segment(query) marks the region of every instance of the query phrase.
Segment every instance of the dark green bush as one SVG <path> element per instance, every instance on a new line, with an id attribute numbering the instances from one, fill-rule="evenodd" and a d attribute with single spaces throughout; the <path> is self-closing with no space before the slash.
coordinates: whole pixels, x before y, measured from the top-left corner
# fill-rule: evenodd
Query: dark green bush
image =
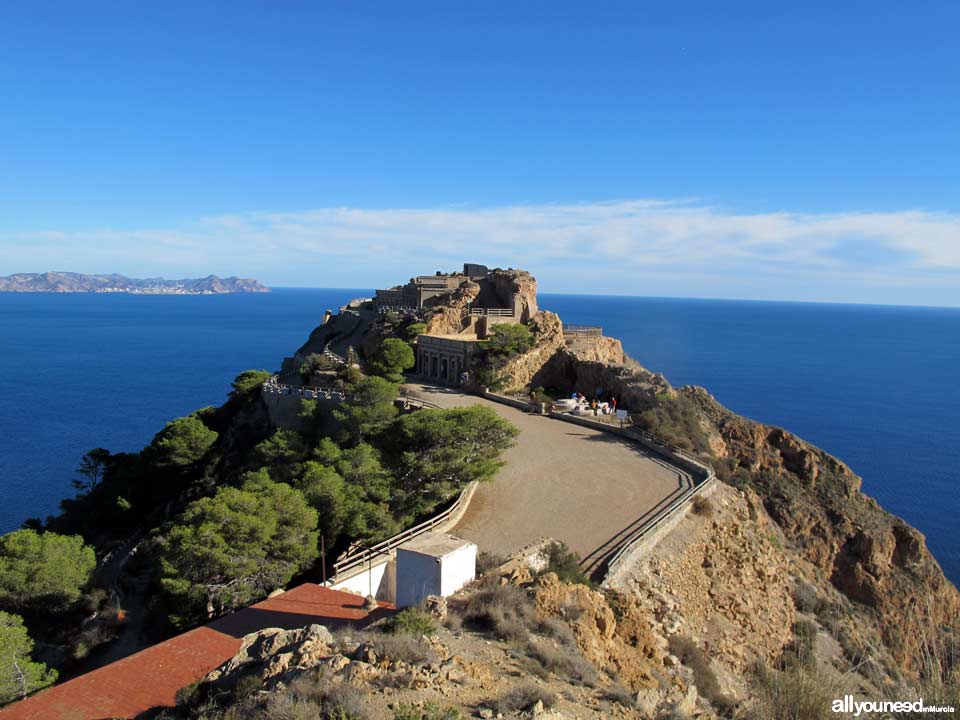
<path id="1" fill-rule="evenodd" d="M 590 585 L 589 579 L 581 568 L 579 555 L 570 549 L 563 543 L 554 543 L 548 549 L 548 563 L 540 573 L 552 572 L 556 574 L 561 581 Z"/>
<path id="2" fill-rule="evenodd" d="M 388 631 L 397 634 L 405 634 L 417 637 L 424 635 L 431 635 L 436 632 L 436 622 L 432 616 L 420 608 L 414 607 L 408 607 L 396 614 L 387 624 Z"/>

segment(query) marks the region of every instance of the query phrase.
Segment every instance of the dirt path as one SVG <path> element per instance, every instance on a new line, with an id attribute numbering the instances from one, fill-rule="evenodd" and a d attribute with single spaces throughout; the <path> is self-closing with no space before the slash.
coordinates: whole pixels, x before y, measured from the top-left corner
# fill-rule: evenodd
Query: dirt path
<path id="1" fill-rule="evenodd" d="M 521 430 L 516 445 L 504 454 L 506 464 L 494 481 L 479 487 L 464 517 L 451 532 L 476 542 L 481 550 L 505 555 L 545 536 L 561 540 L 583 557 L 585 567 L 592 572 L 602 568 L 603 562 L 641 521 L 671 500 L 691 480 L 672 466 L 634 444 L 607 433 L 547 417 L 525 413 L 511 407 L 444 388 L 412 383 L 406 386 L 413 394 L 445 407 L 479 404 L 489 406 Z"/>

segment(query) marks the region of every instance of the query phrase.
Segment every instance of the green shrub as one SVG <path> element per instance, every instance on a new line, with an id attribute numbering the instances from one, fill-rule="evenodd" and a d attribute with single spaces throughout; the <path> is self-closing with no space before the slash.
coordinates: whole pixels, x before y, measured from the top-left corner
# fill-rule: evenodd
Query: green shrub
<path id="1" fill-rule="evenodd" d="M 407 342 L 398 338 L 385 338 L 378 345 L 375 351 L 370 358 L 368 364 L 372 371 L 394 383 L 403 381 L 403 373 L 414 366 L 415 358 L 412 348 Z"/>
<path id="2" fill-rule="evenodd" d="M 408 607 L 396 614 L 387 624 L 388 631 L 397 634 L 407 634 L 417 637 L 434 634 L 437 628 L 434 617 L 418 607 Z"/>
<path id="3" fill-rule="evenodd" d="M 548 550 L 548 561 L 541 573 L 554 572 L 561 581 L 588 585 L 592 584 L 581 568 L 579 555 L 568 548 L 565 543 L 553 543 Z"/>
<path id="4" fill-rule="evenodd" d="M 420 322 L 414 322 L 409 325 L 403 330 L 407 340 L 412 341 L 416 340 L 418 336 L 426 332 L 427 328 L 426 323 Z"/>
<path id="5" fill-rule="evenodd" d="M 491 332 L 486 349 L 489 354 L 504 357 L 509 357 L 521 354 L 531 349 L 534 344 L 534 339 L 528 327 L 522 324 L 495 324 L 490 327 Z"/>
<path id="6" fill-rule="evenodd" d="M 231 398 L 238 399 L 250 395 L 253 391 L 257 389 L 268 379 L 273 375 L 267 370 L 246 370 L 236 377 L 232 384 Z"/>
<path id="7" fill-rule="evenodd" d="M 306 382 L 315 374 L 323 370 L 327 370 L 332 368 L 334 363 L 322 353 L 314 353 L 307 356 L 304 360 L 299 369 L 299 373 L 302 379 Z"/>

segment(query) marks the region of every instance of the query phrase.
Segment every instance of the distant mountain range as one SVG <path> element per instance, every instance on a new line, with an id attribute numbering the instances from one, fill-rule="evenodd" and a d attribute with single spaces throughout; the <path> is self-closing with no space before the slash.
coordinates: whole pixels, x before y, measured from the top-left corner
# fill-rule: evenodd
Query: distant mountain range
<path id="1" fill-rule="evenodd" d="M 254 279 L 231 277 L 223 278 L 213 275 L 195 279 L 168 280 L 163 278 L 133 279 L 119 274 L 91 275 L 68 272 L 49 272 L 45 273 L 19 273 L 0 278 L 0 292 L 94 293 L 167 294 L 196 295 L 201 294 L 258 293 L 271 291 Z"/>

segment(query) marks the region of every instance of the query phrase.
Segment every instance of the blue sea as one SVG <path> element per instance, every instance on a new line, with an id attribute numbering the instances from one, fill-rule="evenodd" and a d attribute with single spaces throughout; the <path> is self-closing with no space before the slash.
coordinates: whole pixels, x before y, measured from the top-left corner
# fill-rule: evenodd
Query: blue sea
<path id="1" fill-rule="evenodd" d="M 747 417 L 786 428 L 843 459 L 864 479 L 864 490 L 926 534 L 929 545 L 952 581 L 960 582 L 960 535 L 952 531 L 960 515 L 960 425 L 956 422 L 960 405 L 960 310 L 953 309 L 582 296 L 540 294 L 541 307 L 558 312 L 567 323 L 601 325 L 607 335 L 621 338 L 628 353 L 652 370 L 663 372 L 674 385 L 695 384 L 708 388 L 719 401 Z M 0 294 L 0 478 L 5 496 L 0 511 L 0 532 L 16 528 L 25 518 L 55 513 L 60 498 L 72 493 L 73 471 L 84 451 L 100 445 L 120 452 L 140 449 L 166 421 L 202 406 L 223 403 L 233 378 L 247 368 L 274 369 L 301 344 L 328 308 L 334 309 L 353 297 L 370 295 L 370 290 L 280 289 L 265 295 L 175 296 Z"/>

